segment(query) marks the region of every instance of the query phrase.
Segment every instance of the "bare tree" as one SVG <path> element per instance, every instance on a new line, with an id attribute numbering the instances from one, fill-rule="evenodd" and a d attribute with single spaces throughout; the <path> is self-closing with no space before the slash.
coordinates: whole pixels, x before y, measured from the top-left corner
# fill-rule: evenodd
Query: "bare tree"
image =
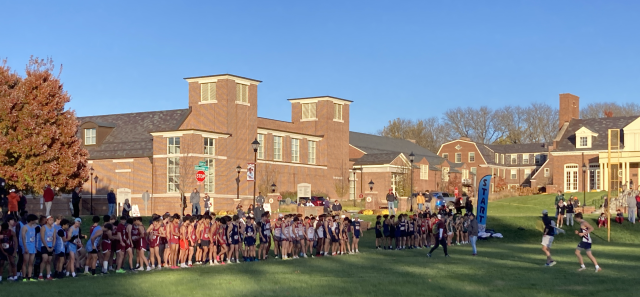
<path id="1" fill-rule="evenodd" d="M 632 103 L 622 103 L 622 104 L 614 102 L 601 102 L 599 103 L 592 103 L 587 105 L 581 109 L 580 113 L 580 117 L 584 119 L 593 118 L 600 118 L 605 117 L 605 111 L 611 111 L 614 117 L 629 116 L 635 116 L 640 115 L 640 104 L 634 102 Z"/>
<path id="2" fill-rule="evenodd" d="M 340 175 L 338 178 L 334 177 L 334 188 L 337 195 L 340 199 L 344 199 L 344 197 L 348 195 L 350 190 L 349 187 L 349 182 L 348 177 L 349 175 L 345 167 L 342 163 Z"/>
<path id="3" fill-rule="evenodd" d="M 470 120 L 469 115 L 475 111 L 470 107 L 464 108 L 458 107 L 456 108 L 447 110 L 444 114 L 444 117 L 458 137 L 468 137 L 473 139 L 474 128 L 473 124 Z"/>
<path id="4" fill-rule="evenodd" d="M 256 177 L 259 181 L 258 186 L 258 190 L 263 193 L 270 193 L 272 183 L 277 185 L 278 177 L 278 171 L 276 167 L 266 163 L 260 164 L 260 168 L 257 168 L 258 172 L 260 172 L 260 178 Z"/>
<path id="5" fill-rule="evenodd" d="M 451 129 L 447 127 L 436 117 L 431 117 L 426 119 L 414 121 L 415 120 L 404 119 L 398 118 L 388 122 L 389 124 L 378 131 L 378 135 L 395 138 L 411 140 L 415 140 L 417 144 L 430 150 L 431 151 L 437 151 L 441 144 L 452 139 L 451 133 Z"/>
<path id="6" fill-rule="evenodd" d="M 551 143 L 555 137 L 557 132 L 558 132 L 557 127 L 559 112 L 557 108 L 554 108 L 545 103 L 534 103 L 526 109 L 526 114 L 524 120 L 527 130 L 526 138 L 524 139 L 525 143 L 538 143 L 540 142 Z"/>

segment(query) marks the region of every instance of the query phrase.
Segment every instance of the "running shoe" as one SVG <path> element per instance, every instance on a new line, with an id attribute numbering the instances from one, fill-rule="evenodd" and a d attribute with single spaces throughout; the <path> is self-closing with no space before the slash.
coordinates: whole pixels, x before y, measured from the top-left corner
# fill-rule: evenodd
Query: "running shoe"
<path id="1" fill-rule="evenodd" d="M 38 281 L 34 278 L 31 278 L 30 281 L 32 282 L 36 282 Z"/>
<path id="2" fill-rule="evenodd" d="M 601 271 L 603 270 L 599 267 L 598 266 L 595 270 L 596 273 Z"/>
<path id="3" fill-rule="evenodd" d="M 54 278 L 50 276 L 45 279 L 47 280 L 54 280 Z"/>
<path id="4" fill-rule="evenodd" d="M 39 275 L 38 280 L 42 280 L 41 281 L 46 279 L 42 276 L 40 276 Z"/>
<path id="5" fill-rule="evenodd" d="M 429 254 L 428 252 L 427 257 L 429 257 L 430 259 L 431 255 L 430 252 Z"/>
<path id="6" fill-rule="evenodd" d="M 555 261 L 553 261 L 549 263 L 549 266 L 553 266 L 557 264 L 557 262 Z"/>
<path id="7" fill-rule="evenodd" d="M 577 270 L 580 271 L 586 270 L 586 267 L 582 267 Z"/>
<path id="8" fill-rule="evenodd" d="M 115 272 L 119 274 L 125 273 L 127 272 L 123 269 L 119 269 L 115 271 Z"/>

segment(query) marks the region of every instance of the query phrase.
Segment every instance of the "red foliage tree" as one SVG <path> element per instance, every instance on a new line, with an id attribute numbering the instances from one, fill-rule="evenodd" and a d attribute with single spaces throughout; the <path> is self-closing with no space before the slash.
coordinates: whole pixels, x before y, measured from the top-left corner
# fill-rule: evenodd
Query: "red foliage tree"
<path id="1" fill-rule="evenodd" d="M 27 65 L 24 77 L 19 76 L 8 67 L 5 60 L 0 66 L 0 175 L 6 179 L 8 185 L 31 192 L 40 193 L 46 184 L 68 191 L 86 181 L 88 176 L 87 160 L 88 152 L 82 148 L 77 136 L 78 124 L 74 111 L 65 109 L 65 104 L 71 100 L 58 77 L 53 75 L 54 65 L 51 59 L 38 59 L 32 57 Z"/>

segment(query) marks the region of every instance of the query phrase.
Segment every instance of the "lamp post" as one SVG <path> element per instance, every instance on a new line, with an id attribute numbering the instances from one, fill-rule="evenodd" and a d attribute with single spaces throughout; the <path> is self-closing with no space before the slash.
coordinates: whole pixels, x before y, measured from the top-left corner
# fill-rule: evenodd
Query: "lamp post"
<path id="1" fill-rule="evenodd" d="M 583 197 L 582 212 L 584 215 L 584 209 L 586 201 L 586 180 L 585 176 L 586 176 L 587 167 L 585 163 L 584 162 L 582 166 L 583 176 Z"/>
<path id="2" fill-rule="evenodd" d="M 93 167 L 90 167 L 90 174 L 91 178 L 90 182 L 91 186 L 90 195 L 90 214 L 93 215 L 92 198 L 93 200 L 93 177 L 94 171 Z"/>
<path id="3" fill-rule="evenodd" d="M 239 175 L 241 171 L 242 168 L 239 164 L 236 168 L 237 176 L 236 180 L 237 188 L 237 199 L 241 199 L 239 197 L 239 186 L 240 180 Z"/>
<path id="4" fill-rule="evenodd" d="M 253 197 L 253 204 L 255 207 L 256 203 L 256 186 L 257 180 L 256 182 L 257 177 L 257 173 L 256 175 L 257 169 L 257 152 L 260 145 L 260 142 L 255 139 L 254 140 L 251 144 L 252 147 L 254 152 L 254 178 Z"/>
<path id="5" fill-rule="evenodd" d="M 369 185 L 370 191 L 372 191 L 374 184 L 375 183 L 371 180 L 368 184 Z"/>
<path id="6" fill-rule="evenodd" d="M 410 206 L 410 212 L 413 212 L 413 202 L 412 204 L 413 196 L 413 163 L 415 159 L 415 156 L 413 152 L 412 151 L 409 155 L 410 167 L 410 179 L 411 177 L 410 184 L 410 200 L 409 198 Z"/>

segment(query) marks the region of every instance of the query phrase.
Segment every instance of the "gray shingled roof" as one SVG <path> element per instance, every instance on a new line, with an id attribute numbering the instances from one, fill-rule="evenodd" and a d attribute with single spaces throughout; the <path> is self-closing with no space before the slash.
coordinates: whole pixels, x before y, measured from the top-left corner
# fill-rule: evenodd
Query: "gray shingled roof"
<path id="1" fill-rule="evenodd" d="M 388 153 L 380 153 L 366 154 L 359 158 L 354 160 L 354 166 L 365 165 L 370 165 L 389 164 L 398 157 L 401 153 L 393 152 Z"/>
<path id="2" fill-rule="evenodd" d="M 486 144 L 476 143 L 479 150 L 486 162 L 490 165 L 496 165 L 495 160 L 495 153 L 508 155 L 513 154 L 531 154 L 544 153 L 548 152 L 548 146 L 544 143 L 516 144 Z M 500 166 L 514 167 L 529 166 L 533 166 L 536 164 L 532 161 L 527 165 L 521 163 L 520 164 L 521 160 L 519 156 L 518 164 L 512 164 L 508 161 L 504 164 L 500 164 Z"/>
<path id="3" fill-rule="evenodd" d="M 598 136 L 594 137 L 591 150 L 607 150 L 608 146 L 607 136 L 608 132 L 608 129 L 622 129 L 638 118 L 638 116 L 629 116 L 625 117 L 598 118 L 588 119 L 572 119 L 564 133 L 558 139 L 555 150 L 558 151 L 582 151 L 587 149 L 577 149 L 576 146 L 575 132 L 584 126 L 592 132 L 598 133 Z M 624 143 L 624 139 L 620 140 Z"/>
<path id="4" fill-rule="evenodd" d="M 111 132 L 99 146 L 88 146 L 84 147 L 89 151 L 89 159 L 107 159 L 141 157 L 149 157 L 153 155 L 153 137 L 149 132 L 178 130 L 180 126 L 190 113 L 190 109 L 181 109 L 177 110 L 173 110 L 120 114 L 78 117 L 81 124 L 88 122 L 93 122 L 100 126 L 113 127 Z M 81 137 L 82 131 L 78 130 L 78 137 Z"/>
<path id="5" fill-rule="evenodd" d="M 349 143 L 353 146 L 367 153 L 361 158 L 355 161 L 355 165 L 389 164 L 388 160 L 392 154 L 388 153 L 394 153 L 396 157 L 402 152 L 407 156 L 413 151 L 416 161 L 426 158 L 430 165 L 441 165 L 445 160 L 434 153 L 410 141 L 406 140 L 387 137 L 368 134 L 350 131 L 349 136 Z M 376 163 L 360 164 L 360 162 L 380 162 Z M 367 155 L 373 155 L 368 158 Z M 390 160 L 395 159 L 395 157 Z"/>

